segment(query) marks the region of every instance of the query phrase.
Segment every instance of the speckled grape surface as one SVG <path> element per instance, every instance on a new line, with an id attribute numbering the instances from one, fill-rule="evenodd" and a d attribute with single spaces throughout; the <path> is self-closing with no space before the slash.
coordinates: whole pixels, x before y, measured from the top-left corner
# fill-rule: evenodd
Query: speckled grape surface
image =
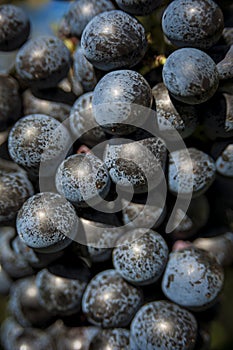
<path id="1" fill-rule="evenodd" d="M 18 171 L 11 171 L 0 167 L 0 222 L 6 221 L 14 218 L 20 208 L 27 199 L 34 194 L 33 186 L 29 180 L 24 172 Z"/>
<path id="2" fill-rule="evenodd" d="M 182 150 L 175 151 L 170 154 L 169 161 L 168 178 L 169 188 L 172 193 L 177 194 L 179 193 L 184 195 L 191 192 L 193 193 L 193 196 L 198 196 L 204 193 L 210 186 L 213 182 L 215 178 L 215 173 L 216 169 L 214 160 L 207 154 L 195 148 L 189 148 L 188 153 L 191 160 L 191 163 L 190 162 L 187 156 L 187 150 Z M 192 169 L 188 164 L 192 165 Z"/>
<path id="3" fill-rule="evenodd" d="M 112 0 L 79 0 L 72 3 L 69 8 L 68 12 L 64 15 L 59 26 L 59 30 L 61 34 L 67 37 L 73 36 L 76 37 L 80 37 L 83 31 L 86 26 L 92 19 L 94 17 L 100 13 L 107 11 L 114 10 L 115 7 L 111 1 Z"/>
<path id="4" fill-rule="evenodd" d="M 70 54 L 68 49 L 62 41 L 54 36 L 40 36 L 33 39 L 30 39 L 19 51 L 16 57 L 16 70 L 20 78 L 28 84 L 30 84 L 34 87 L 43 88 L 55 87 L 59 82 L 61 80 L 67 76 L 71 62 Z"/>
<path id="5" fill-rule="evenodd" d="M 162 139 L 153 137 L 139 141 L 119 144 L 107 144 L 104 155 L 104 161 L 109 171 L 109 173 L 113 182 L 127 189 L 130 183 L 133 186 L 136 193 L 140 193 L 147 192 L 147 189 L 156 186 L 161 179 L 162 174 L 161 170 L 164 169 L 166 158 L 166 148 Z"/>
<path id="6" fill-rule="evenodd" d="M 193 315 L 189 312 L 176 305 L 166 301 L 157 301 L 146 304 L 138 311 L 131 324 L 131 338 L 138 347 L 138 349 L 155 350 L 190 350 L 194 349 L 197 333 L 197 323 Z"/>
<path id="7" fill-rule="evenodd" d="M 210 0 L 175 0 L 168 5 L 163 14 L 162 21 L 162 28 L 164 33 L 173 44 L 180 47 L 194 47 L 202 49 L 206 49 L 212 46 L 220 39 L 224 25 L 224 21 L 223 14 L 219 6 L 214 1 Z"/>
<path id="8" fill-rule="evenodd" d="M 23 241 L 29 246 L 33 248 L 41 249 L 45 248 L 56 251 L 61 250 L 70 243 L 70 238 L 74 237 L 77 231 L 78 225 L 78 219 L 72 205 L 61 196 L 57 194 L 47 192 L 37 194 L 26 201 L 18 213 L 16 224 L 18 234 Z"/>
<path id="9" fill-rule="evenodd" d="M 210 56 L 200 50 L 192 48 L 183 48 L 173 52 L 167 59 L 163 68 L 162 74 L 163 76 L 163 82 L 173 97 L 182 102 L 190 104 L 199 104 L 208 100 L 213 96 L 217 89 L 219 81 L 219 77 L 216 65 Z"/>
<path id="10" fill-rule="evenodd" d="M 147 44 L 144 27 L 133 17 L 119 10 L 114 10 L 100 14 L 93 18 L 84 29 L 81 40 L 81 46 L 87 59 L 97 68 L 107 71 L 123 67 L 131 67 L 137 64 L 141 60 L 145 53 Z"/>
<path id="11" fill-rule="evenodd" d="M 82 309 L 89 321 L 93 324 L 101 326 L 104 328 L 125 327 L 129 324 L 134 315 L 141 305 L 143 298 L 141 290 L 128 284 L 115 270 L 107 270 L 100 273 L 93 278 L 88 285 L 84 294 L 82 302 Z"/>
<path id="12" fill-rule="evenodd" d="M 120 9 L 131 14 L 141 16 L 150 14 L 158 7 L 162 4 L 163 0 L 116 0 L 116 2 Z"/>
<path id="13" fill-rule="evenodd" d="M 153 205 L 144 204 L 131 202 L 129 203 L 122 198 L 122 218 L 124 223 L 127 227 L 132 229 L 137 228 L 141 228 L 148 227 L 155 228 L 159 226 L 163 220 L 166 212 L 166 208 L 160 206 L 159 204 Z"/>
<path id="14" fill-rule="evenodd" d="M 76 101 L 73 106 L 71 110 L 69 121 L 70 129 L 74 135 L 77 139 L 81 139 L 81 141 L 87 145 L 92 146 L 106 140 L 106 135 L 102 127 L 97 124 L 94 118 L 92 104 L 93 96 L 93 92 L 89 92 L 80 96 Z"/>
<path id="15" fill-rule="evenodd" d="M 138 285 L 147 285 L 156 282 L 161 276 L 166 264 L 168 257 L 168 248 L 165 241 L 161 235 L 151 230 L 145 233 L 145 230 L 141 229 L 137 229 L 128 232 L 117 240 L 117 246 L 113 251 L 113 264 L 115 268 L 122 277 L 129 282 Z"/>
<path id="16" fill-rule="evenodd" d="M 221 155 L 217 158 L 216 163 L 216 168 L 218 172 L 219 173 L 224 176 L 229 177 L 233 177 L 233 144 L 229 144 L 224 150 Z"/>
<path id="17" fill-rule="evenodd" d="M 114 328 L 116 329 L 107 330 L 109 329 L 102 330 L 94 337 L 90 346 L 89 350 L 101 350 L 105 349 L 112 350 L 130 350 L 129 337 L 130 333 L 127 329 L 119 328 Z"/>
<path id="18" fill-rule="evenodd" d="M 151 89 L 149 85 L 142 75 L 135 71 L 131 70 L 119 70 L 107 74 L 99 81 L 94 90 L 93 97 L 93 110 L 96 122 L 101 125 L 112 131 L 115 127 L 117 132 L 117 124 L 122 122 L 131 125 L 131 127 L 126 125 L 121 126 L 120 131 L 121 134 L 129 133 L 131 129 L 134 130 L 135 123 L 137 126 L 140 119 L 140 125 L 144 122 L 148 113 L 145 108 L 151 108 L 153 98 Z M 141 109 L 137 105 L 145 107 Z"/>
<path id="19" fill-rule="evenodd" d="M 152 90 L 153 95 L 155 100 L 156 108 L 156 115 L 159 131 L 167 137 L 173 138 L 177 139 L 177 133 L 178 131 L 183 139 L 189 137 L 195 130 L 198 124 L 197 112 L 194 106 L 184 104 L 176 100 L 171 98 L 167 89 L 163 83 L 158 83 Z"/>
<path id="20" fill-rule="evenodd" d="M 11 51 L 16 49 L 20 47 L 27 39 L 29 35 L 30 31 L 30 24 L 29 19 L 25 12 L 19 7 L 12 5 L 8 4 L 6 5 L 1 5 L 0 8 L 0 51 Z"/>
<path id="21" fill-rule="evenodd" d="M 174 302 L 185 307 L 199 311 L 210 307 L 217 299 L 223 287 L 224 275 L 222 268 L 217 262 L 214 257 L 210 256 L 207 252 L 197 248 L 191 247 L 182 250 L 176 251 L 170 254 L 169 260 L 163 277 L 162 286 L 162 290 L 167 297 Z"/>
<path id="22" fill-rule="evenodd" d="M 66 149 L 69 138 L 69 134 L 66 128 L 59 122 L 55 119 L 46 115 L 34 114 L 25 117 L 19 120 L 13 127 L 10 132 L 8 140 L 8 147 L 11 158 L 17 163 L 27 169 L 32 174 L 38 176 L 39 172 L 39 168 L 42 161 L 45 162 L 54 159 L 63 153 Z"/>
<path id="23" fill-rule="evenodd" d="M 47 310 L 53 313 L 63 315 L 68 315 L 76 313 L 80 310 L 81 304 L 82 296 L 88 282 L 81 279 L 79 281 L 79 275 L 75 278 L 68 278 L 57 276 L 46 269 L 43 269 L 37 274 L 36 279 L 36 283 L 38 290 L 39 296 L 39 300 L 42 306 Z"/>
<path id="24" fill-rule="evenodd" d="M 82 86 L 85 92 L 86 91 L 92 91 L 95 87 L 97 83 L 97 79 L 94 67 L 93 66 L 85 57 L 83 49 L 80 47 L 78 47 L 74 54 L 74 74 L 75 80 L 77 80 Z"/>
<path id="25" fill-rule="evenodd" d="M 0 77 L 0 131 L 2 131 L 6 129 L 14 123 L 21 115 L 21 99 L 19 91 L 19 86 L 16 80 L 10 76 L 1 74 Z"/>
<path id="26" fill-rule="evenodd" d="M 86 201 L 101 201 L 101 196 L 105 196 L 108 192 L 110 184 L 110 180 L 108 172 L 106 167 L 104 163 L 98 158 L 92 154 L 77 154 L 69 157 L 61 163 L 57 170 L 56 177 L 56 187 L 59 193 L 63 195 L 68 200 L 75 204 L 84 205 Z"/>

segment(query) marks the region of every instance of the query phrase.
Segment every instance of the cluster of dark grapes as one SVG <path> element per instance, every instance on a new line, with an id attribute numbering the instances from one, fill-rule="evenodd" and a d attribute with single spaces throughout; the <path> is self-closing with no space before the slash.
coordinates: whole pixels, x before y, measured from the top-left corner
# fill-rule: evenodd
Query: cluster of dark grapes
<path id="1" fill-rule="evenodd" d="M 1 327 L 2 347 L 7 350 L 176 350 L 209 349 L 209 325 L 216 312 L 224 281 L 223 267 L 231 265 L 233 261 L 233 114 L 233 46 L 232 3 L 227 1 L 199 0 L 77 0 L 72 2 L 59 24 L 56 36 L 47 35 L 30 38 L 30 19 L 20 7 L 8 4 L 0 6 L 0 51 L 18 50 L 14 68 L 0 77 L 0 294 L 9 296 L 8 315 Z M 192 199 L 186 212 L 183 207 L 177 207 L 173 217 L 177 223 L 170 234 L 166 234 L 166 226 L 177 197 L 187 198 L 190 194 Z M 161 168 L 169 191 L 164 205 L 156 194 L 152 203 L 146 205 L 149 191 L 155 192 L 161 181 Z M 146 31 L 159 16 L 161 20 L 164 52 L 157 52 L 154 48 L 156 33 Z M 97 210 L 101 207 L 111 208 L 115 205 L 119 188 L 122 194 L 120 210 L 111 211 Z M 143 127 L 152 113 L 152 122 L 160 133 L 156 136 Z M 100 156 L 94 150 L 101 142 L 106 146 Z M 185 148 L 175 142 L 177 133 L 184 141 Z M 131 188 L 134 192 L 131 201 L 126 200 Z M 187 163 L 187 149 L 192 165 L 191 169 Z"/>

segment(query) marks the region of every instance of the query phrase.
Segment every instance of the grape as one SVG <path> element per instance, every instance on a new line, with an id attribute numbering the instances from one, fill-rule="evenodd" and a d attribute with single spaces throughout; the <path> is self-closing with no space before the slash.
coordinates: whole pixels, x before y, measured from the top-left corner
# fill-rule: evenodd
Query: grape
<path id="1" fill-rule="evenodd" d="M 153 95 L 155 100 L 156 108 L 156 116 L 159 130 L 162 136 L 164 133 L 166 137 L 173 138 L 171 137 L 177 138 L 177 130 L 183 139 L 189 137 L 195 130 L 198 124 L 197 112 L 194 106 L 191 106 L 178 101 L 171 97 L 167 89 L 163 83 L 158 83 L 152 90 Z"/>
<path id="2" fill-rule="evenodd" d="M 164 219 L 166 212 L 166 208 L 163 208 L 157 200 L 155 205 L 146 205 L 139 203 L 131 202 L 129 203 L 122 198 L 122 217 L 124 224 L 128 227 L 132 229 L 137 228 L 143 228 L 146 222 L 147 227 L 155 228 L 159 226 Z"/>
<path id="3" fill-rule="evenodd" d="M 216 163 L 216 168 L 218 172 L 219 173 L 224 176 L 229 177 L 233 177 L 233 144 L 229 144 L 224 150 L 221 155 L 217 158 Z"/>
<path id="4" fill-rule="evenodd" d="M 148 113 L 144 107 L 141 111 L 137 106 L 131 106 L 133 104 L 149 108 L 152 106 L 152 98 L 153 100 L 151 89 L 149 85 L 142 75 L 134 71 L 128 70 L 121 70 L 108 73 L 102 78 L 94 89 L 93 98 L 93 111 L 97 123 L 105 128 L 109 132 L 113 134 L 128 134 L 135 130 L 135 124 L 140 120 L 141 125 L 144 122 Z M 122 122 L 130 125 L 121 125 Z"/>
<path id="5" fill-rule="evenodd" d="M 196 197 L 206 192 L 213 182 L 215 178 L 215 171 L 216 169 L 214 161 L 210 156 L 203 152 L 194 148 L 190 148 L 188 151 L 189 156 L 191 160 L 192 168 L 189 165 L 186 150 L 182 150 L 175 151 L 170 154 L 169 163 L 168 176 L 169 188 L 172 193 L 177 194 L 186 195 L 192 191 L 193 197 Z"/>
<path id="6" fill-rule="evenodd" d="M 202 109 L 200 111 L 200 115 L 203 119 L 203 124 L 205 135 L 212 140 L 214 140 L 217 138 L 229 138 L 233 136 L 233 96 L 229 94 L 225 93 L 224 94 L 218 93 L 214 97 L 204 104 Z"/>
<path id="7" fill-rule="evenodd" d="M 15 251 L 12 242 L 12 240 L 14 244 L 14 238 L 16 233 L 14 228 L 9 226 L 4 226 L 6 227 L 1 227 L 0 232 L 1 233 L 0 240 L 0 263 L 4 270 L 8 273 L 10 277 L 15 278 L 21 278 L 30 275 L 34 274 L 34 271 L 27 261 L 20 255 Z"/>
<path id="8" fill-rule="evenodd" d="M 112 0 L 76 0 L 71 4 L 67 13 L 63 17 L 59 26 L 59 30 L 60 34 L 69 37 L 80 37 L 83 31 L 86 26 L 91 20 L 93 18 L 97 15 L 102 12 L 114 10 L 115 7 L 111 1 Z"/>
<path id="9" fill-rule="evenodd" d="M 59 320 L 49 328 L 52 328 L 50 332 L 56 344 L 57 350 L 62 350 L 66 349 L 73 350 L 77 350 L 77 344 L 80 348 L 80 350 L 89 350 L 90 344 L 92 340 L 95 336 L 100 330 L 96 327 L 89 326 L 87 327 L 65 327 L 62 321 Z"/>
<path id="10" fill-rule="evenodd" d="M 79 82 L 85 91 L 92 91 L 95 87 L 97 83 L 97 79 L 94 67 L 93 66 L 85 57 L 83 49 L 80 47 L 78 47 L 74 54 L 74 80 Z"/>
<path id="11" fill-rule="evenodd" d="M 184 309 L 176 305 L 166 301 L 155 301 L 157 302 L 152 302 L 145 305 L 137 312 L 131 324 L 131 340 L 139 349 L 156 350 L 154 349 L 169 350 L 193 350 L 195 345 L 197 334 L 197 322 L 192 314 Z"/>
<path id="12" fill-rule="evenodd" d="M 120 227 L 109 226 L 109 225 L 81 218 L 80 221 L 82 225 L 84 232 L 85 237 L 87 244 L 87 249 L 89 257 L 93 263 L 100 262 L 108 261 L 111 257 L 112 252 L 112 248 L 115 244 L 117 240 L 123 233 L 123 229 Z"/>
<path id="13" fill-rule="evenodd" d="M 119 10 L 113 10 L 98 15 L 93 18 L 84 29 L 81 39 L 81 46 L 87 59 L 97 68 L 107 71 L 123 67 L 133 67 L 141 60 L 145 53 L 147 47 L 147 43 L 145 35 L 145 30 L 141 24 L 133 17 Z"/>
<path id="14" fill-rule="evenodd" d="M 93 92 L 89 92 L 84 94 L 78 98 L 74 104 L 70 113 L 69 123 L 70 125 L 70 129 L 76 138 L 81 142 L 89 146 L 93 146 L 97 144 L 106 140 L 106 135 L 102 127 L 97 124 L 94 118 L 92 104 L 93 96 Z"/>
<path id="15" fill-rule="evenodd" d="M 210 207 L 207 199 L 205 195 L 200 196 L 192 199 L 189 205 L 189 207 L 186 213 L 181 209 L 177 207 L 177 211 L 175 213 L 174 224 L 175 228 L 172 233 L 172 236 L 176 239 L 187 239 L 193 236 L 203 227 L 207 224 L 209 217 L 210 211 Z"/>
<path id="16" fill-rule="evenodd" d="M 42 161 L 47 162 L 60 156 L 66 149 L 69 138 L 69 134 L 66 128 L 59 122 L 53 118 L 45 115 L 37 114 L 33 114 L 20 119 L 11 130 L 8 139 L 8 147 L 11 158 L 17 163 L 22 166 L 31 174 L 35 176 L 39 175 L 40 166 Z"/>
<path id="17" fill-rule="evenodd" d="M 192 247 L 176 251 L 170 254 L 169 260 L 163 277 L 162 286 L 163 293 L 172 301 L 187 308 L 199 311 L 207 309 L 215 303 L 223 287 L 224 274 L 222 269 L 215 259 L 206 252 L 197 248 Z"/>
<path id="18" fill-rule="evenodd" d="M 213 96 L 217 89 L 219 81 L 218 71 L 214 62 L 209 55 L 199 50 L 192 48 L 183 48 L 172 53 L 168 58 L 163 68 L 163 80 L 166 87 L 174 98 L 182 102 L 190 104 L 199 104 L 208 100 Z"/>
<path id="19" fill-rule="evenodd" d="M 136 285 L 146 285 L 157 281 L 160 277 L 166 265 L 168 256 L 168 247 L 161 235 L 151 230 L 145 233 L 145 229 L 137 229 L 128 232 L 118 239 L 116 243 L 117 247 L 113 251 L 113 264 L 115 268 L 122 277 L 129 282 Z"/>
<path id="20" fill-rule="evenodd" d="M 48 335 L 44 329 L 44 331 L 40 329 L 34 328 L 24 328 L 19 325 L 13 318 L 9 318 L 3 323 L 2 334 L 2 341 L 5 350 L 22 349 L 30 349 L 43 350 L 45 349 L 56 350 L 55 345 L 52 339 L 49 334 Z"/>
<path id="21" fill-rule="evenodd" d="M 52 36 L 40 36 L 28 41 L 19 51 L 16 58 L 16 70 L 19 76 L 25 83 L 38 88 L 44 88 L 55 87 L 61 80 L 67 76 L 71 62 L 70 52 L 60 39 Z"/>
<path id="22" fill-rule="evenodd" d="M 93 339 L 90 345 L 90 350 L 101 350 L 105 349 L 112 350 L 130 350 L 129 343 L 129 331 L 125 329 L 121 328 L 114 328 L 116 329 L 106 330 L 101 330 Z"/>
<path id="23" fill-rule="evenodd" d="M 82 309 L 90 322 L 95 325 L 101 326 L 105 328 L 123 327 L 128 325 L 136 312 L 142 303 L 142 294 L 141 290 L 128 284 L 115 270 L 105 270 L 95 276 L 89 283 L 84 294 L 82 302 Z"/>
<path id="24" fill-rule="evenodd" d="M 39 193 L 29 198 L 24 204 L 18 213 L 16 223 L 17 231 L 21 239 L 30 247 L 35 248 L 43 252 L 55 252 L 61 250 L 69 244 L 71 243 L 71 238 L 74 238 L 77 232 L 78 226 L 78 220 L 73 206 L 60 195 L 47 192 L 49 193 Z"/>
<path id="25" fill-rule="evenodd" d="M 84 265 L 76 266 L 72 263 L 67 263 L 63 261 L 58 261 L 46 269 L 39 271 L 36 277 L 36 285 L 38 289 L 38 296 L 40 304 L 47 310 L 53 314 L 68 315 L 76 313 L 80 310 L 81 304 L 82 296 L 87 285 L 89 277 L 89 269 Z"/>
<path id="26" fill-rule="evenodd" d="M 20 118 L 21 114 L 21 97 L 19 93 L 19 86 L 16 80 L 10 76 L 1 74 L 0 77 L 0 131 L 4 131 L 10 126 L 18 119 Z"/>
<path id="27" fill-rule="evenodd" d="M 95 202 L 100 202 L 102 198 L 106 196 L 110 187 L 110 178 L 105 164 L 98 158 L 92 154 L 77 154 L 69 157 L 61 163 L 57 171 L 56 178 L 56 187 L 59 193 L 63 195 L 68 200 L 77 205 L 86 205 L 86 201 Z"/>
<path id="28" fill-rule="evenodd" d="M 0 8 L 0 51 L 12 51 L 22 46 L 27 39 L 29 35 L 30 31 L 30 24 L 29 19 L 25 12 L 19 7 L 12 5 L 9 4 L 5 5 L 1 5 Z"/>
<path id="29" fill-rule="evenodd" d="M 152 137 L 143 140 L 117 144 L 109 143 L 106 147 L 104 155 L 104 161 L 109 171 L 112 181 L 122 187 L 126 192 L 132 185 L 135 193 L 144 193 L 148 191 L 148 187 L 151 189 L 157 185 L 161 180 L 162 174 L 160 169 L 164 169 L 166 158 L 166 149 L 163 139 Z M 153 162 L 154 166 L 150 167 Z"/>
<path id="30" fill-rule="evenodd" d="M 217 64 L 217 69 L 219 74 L 219 78 L 220 80 L 224 80 L 233 79 L 233 69 L 232 65 L 233 55 L 233 44 L 232 44 L 229 49 L 224 58 L 224 59 Z"/>
<path id="31" fill-rule="evenodd" d="M 18 211 L 22 205 L 26 200 L 28 198 L 34 194 L 34 190 L 32 184 L 29 180 L 26 174 L 23 170 L 19 169 L 8 169 L 0 167 L 0 222 L 6 222 L 12 219 L 14 219 Z"/>
<path id="32" fill-rule="evenodd" d="M 24 115 L 38 114 L 42 114 L 53 117 L 54 118 L 61 122 L 62 122 L 69 117 L 71 108 L 69 105 L 61 102 L 52 101 L 48 99 L 48 91 L 45 92 L 43 98 L 38 96 L 38 97 L 32 93 L 32 91 L 28 89 L 23 94 L 23 103 Z"/>
<path id="33" fill-rule="evenodd" d="M 207 251 L 214 256 L 220 265 L 225 266 L 229 266 L 232 264 L 233 260 L 233 233 L 231 232 L 227 232 L 214 237 L 209 237 L 198 238 L 193 242 L 194 246 L 200 249 L 206 250 Z"/>
<path id="34" fill-rule="evenodd" d="M 163 3 L 163 0 L 116 0 L 116 2 L 120 9 L 131 14 L 139 16 L 147 15 L 151 13 L 158 7 Z"/>
<path id="35" fill-rule="evenodd" d="M 11 290 L 9 305 L 9 309 L 11 313 L 15 318 L 20 325 L 24 327 L 44 327 L 50 324 L 52 320 L 52 314 L 48 312 L 45 308 L 43 308 L 39 302 L 38 295 L 38 289 L 35 283 L 35 277 L 31 277 L 27 278 L 21 279 L 16 282 Z"/>
<path id="36" fill-rule="evenodd" d="M 194 47 L 202 49 L 206 49 L 212 46 L 220 39 L 224 25 L 224 20 L 222 11 L 214 1 L 210 0 L 173 0 L 168 6 L 163 13 L 162 24 L 162 28 L 164 33 L 173 44 L 179 47 Z"/>

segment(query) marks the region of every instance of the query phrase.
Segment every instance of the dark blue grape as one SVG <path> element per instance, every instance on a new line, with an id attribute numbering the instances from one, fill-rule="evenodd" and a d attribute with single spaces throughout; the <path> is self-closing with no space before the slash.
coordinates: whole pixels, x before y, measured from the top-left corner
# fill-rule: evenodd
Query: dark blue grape
<path id="1" fill-rule="evenodd" d="M 59 122 L 53 118 L 45 115 L 37 114 L 33 114 L 20 119 L 11 130 L 8 139 L 8 147 L 11 158 L 17 163 L 25 168 L 31 175 L 38 176 L 40 168 L 41 162 L 51 161 L 61 155 L 66 149 L 69 138 L 69 134 L 66 128 Z"/>
<path id="2" fill-rule="evenodd" d="M 74 82 L 78 81 L 81 85 L 83 87 L 84 91 L 92 91 L 95 87 L 97 83 L 97 79 L 95 70 L 92 64 L 85 57 L 83 49 L 80 47 L 78 47 L 74 54 Z"/>
<path id="3" fill-rule="evenodd" d="M 34 273 L 33 269 L 23 256 L 19 254 L 15 251 L 14 247 L 15 239 L 16 232 L 14 228 L 9 226 L 5 226 L 0 228 L 0 263 L 4 270 L 8 273 L 10 277 L 15 278 L 21 278 L 30 275 Z"/>
<path id="4" fill-rule="evenodd" d="M 157 349 L 164 350 L 193 350 L 195 346 L 197 335 L 197 322 L 192 314 L 186 310 L 176 305 L 166 301 L 157 301 L 146 304 L 138 311 L 131 324 L 131 328 L 130 332 L 131 338 L 131 345 L 135 344 L 136 349 L 157 350 Z"/>
<path id="5" fill-rule="evenodd" d="M 129 332 L 127 329 L 119 328 L 114 328 L 116 329 L 106 330 L 101 330 L 93 339 L 90 345 L 90 346 L 89 350 L 101 350 L 105 349 L 110 350 L 130 350 L 130 341 Z"/>
<path id="6" fill-rule="evenodd" d="M 62 102 L 54 101 L 47 99 L 49 94 L 47 90 L 45 92 L 43 97 L 38 96 L 34 95 L 32 91 L 28 89 L 23 94 L 23 103 L 24 115 L 39 114 L 43 114 L 54 118 L 61 122 L 62 122 L 69 117 L 71 108 L 72 107 L 67 104 Z"/>
<path id="7" fill-rule="evenodd" d="M 23 170 L 18 167 L 12 168 L 4 168 L 4 162 L 2 168 L 0 165 L 0 222 L 6 222 L 12 219 L 14 219 L 18 211 L 27 199 L 34 194 L 34 189 L 26 174 Z M 10 164 L 11 162 L 7 163 Z"/>
<path id="8" fill-rule="evenodd" d="M 182 102 L 190 104 L 199 104 L 208 100 L 213 96 L 217 89 L 219 81 L 219 77 L 216 65 L 209 55 L 199 50 L 192 48 L 185 48 L 174 51 L 168 58 L 163 68 L 163 81 L 165 85 L 174 98 Z"/>
<path id="9" fill-rule="evenodd" d="M 64 260 L 60 260 L 49 267 L 38 272 L 36 279 L 36 285 L 38 289 L 38 296 L 40 304 L 48 311 L 54 314 L 65 315 L 70 315 L 76 313 L 80 310 L 82 297 L 89 279 L 89 270 L 85 265 L 81 266 L 76 266 L 74 262 L 67 264 Z"/>
<path id="10" fill-rule="evenodd" d="M 98 125 L 94 119 L 92 103 L 93 97 L 93 92 L 89 92 L 84 94 L 77 99 L 73 106 L 71 110 L 69 121 L 70 129 L 73 134 L 79 141 L 89 146 L 93 146 L 97 144 L 106 140 L 106 134 L 101 126 Z"/>
<path id="11" fill-rule="evenodd" d="M 25 12 L 19 7 L 12 5 L 8 4 L 6 5 L 1 5 L 0 8 L 0 51 L 11 51 L 16 49 L 22 46 L 27 39 L 29 35 L 30 31 L 30 24 L 29 19 Z"/>
<path id="12" fill-rule="evenodd" d="M 29 327 L 25 328 L 21 327 L 13 318 L 7 318 L 2 327 L 2 332 L 1 337 L 3 345 L 5 350 L 28 349 L 45 350 L 43 349 L 56 350 L 55 345 L 51 336 L 44 330 Z"/>
<path id="13" fill-rule="evenodd" d="M 164 33 L 173 44 L 179 47 L 194 47 L 202 49 L 206 49 L 214 45 L 220 39 L 224 26 L 224 20 L 222 11 L 214 1 L 210 0 L 173 0 L 168 6 L 164 12 L 162 20 L 162 28 Z"/>
<path id="14" fill-rule="evenodd" d="M 19 51 L 16 58 L 16 70 L 18 75 L 25 83 L 34 86 L 32 87 L 44 88 L 55 87 L 61 80 L 67 76 L 71 62 L 70 52 L 61 40 L 53 36 L 39 36 L 27 42 Z"/>
<path id="15" fill-rule="evenodd" d="M 182 306 L 198 311 L 206 309 L 213 305 L 216 301 L 223 287 L 224 275 L 223 269 L 211 255 L 207 252 L 197 248 L 190 247 L 171 253 L 169 259 L 163 278 L 162 285 L 162 289 L 165 295 L 172 301 Z"/>
<path id="16" fill-rule="evenodd" d="M 166 243 L 162 236 L 155 232 L 150 230 L 145 233 L 145 229 L 137 229 L 128 232 L 118 239 L 116 243 L 116 247 L 113 251 L 113 264 L 115 268 L 122 277 L 129 282 L 136 285 L 147 285 L 156 282 L 160 277 L 166 265 L 168 257 L 168 248 Z"/>
<path id="17" fill-rule="evenodd" d="M 174 194 L 186 195 L 192 192 L 193 197 L 197 197 L 206 192 L 213 182 L 215 178 L 215 173 L 216 169 L 214 161 L 209 155 L 195 148 L 191 148 L 187 149 L 183 149 L 176 151 L 170 153 L 168 175 L 168 182 L 170 191 Z"/>
<path id="18" fill-rule="evenodd" d="M 89 321 L 93 324 L 105 328 L 124 327 L 128 325 L 136 312 L 141 305 L 143 300 L 143 298 L 141 290 L 129 284 L 114 270 L 105 270 L 95 276 L 89 283 L 84 294 L 82 302 L 82 309 Z"/>
<path id="19" fill-rule="evenodd" d="M 163 170 L 165 166 L 167 153 L 165 145 L 162 139 L 155 137 L 147 138 L 140 141 L 135 141 L 117 144 L 118 143 L 111 142 L 106 146 L 104 154 L 104 161 L 109 171 L 110 176 L 113 182 L 119 186 L 125 191 L 130 190 L 130 186 L 133 186 L 135 193 L 146 193 L 150 189 L 155 188 L 162 179 L 163 175 Z M 150 167 L 152 163 L 154 166 Z"/>
<path id="20" fill-rule="evenodd" d="M 107 194 L 110 187 L 110 178 L 105 164 L 98 158 L 92 154 L 77 154 L 69 157 L 62 162 L 58 168 L 56 176 L 56 187 L 59 193 L 75 205 L 87 205 L 86 202 L 99 203 Z"/>
<path id="21" fill-rule="evenodd" d="M 216 168 L 218 172 L 219 173 L 224 176 L 227 177 L 233 177 L 233 143 L 231 143 L 227 145 L 227 146 L 219 156 L 216 161 Z"/>
<path id="22" fill-rule="evenodd" d="M 163 3 L 163 0 L 116 0 L 116 2 L 120 9 L 131 14 L 139 16 L 147 15 L 151 13 L 158 7 Z"/>
<path id="23" fill-rule="evenodd" d="M 119 70 L 121 71 L 116 71 L 106 74 L 98 83 L 94 90 L 93 99 L 93 110 L 96 121 L 98 124 L 103 126 L 109 133 L 124 134 L 128 134 L 135 129 L 135 123 L 137 126 L 139 120 L 141 125 L 146 119 L 148 112 L 144 108 L 140 109 L 137 105 L 149 108 L 151 107 L 153 98 L 151 88 L 143 76 L 135 71 L 129 70 Z"/>
<path id="24" fill-rule="evenodd" d="M 78 220 L 73 206 L 60 195 L 47 192 L 49 193 L 40 193 L 28 199 L 24 204 L 18 213 L 16 225 L 19 236 L 28 246 L 44 252 L 54 252 L 59 251 L 71 243 L 71 239 L 73 239 L 77 233 L 78 225 Z"/>
<path id="25" fill-rule="evenodd" d="M 125 67 L 131 67 L 140 62 L 144 55 L 147 47 L 147 44 L 144 27 L 133 17 L 119 10 L 115 10 L 100 14 L 93 18 L 84 29 L 81 40 L 81 46 L 87 59 L 96 67 L 102 70 L 107 71 L 118 68 Z"/>
<path id="26" fill-rule="evenodd" d="M 20 325 L 24 327 L 44 327 L 49 325 L 52 321 L 52 314 L 48 312 L 45 308 L 43 308 L 39 302 L 38 289 L 35 283 L 35 277 L 30 277 L 28 278 L 20 279 L 14 284 L 11 290 L 9 304 L 9 309 L 11 313 L 15 318 Z"/>
<path id="27" fill-rule="evenodd" d="M 195 130 L 198 124 L 198 119 L 197 112 L 194 106 L 191 106 L 178 101 L 171 97 L 167 89 L 163 83 L 158 83 L 152 90 L 153 95 L 155 100 L 156 108 L 156 115 L 158 127 L 161 134 L 171 138 L 172 140 L 172 137 L 177 138 L 177 130 L 183 139 L 189 137 Z"/>
<path id="28" fill-rule="evenodd" d="M 233 77 L 233 63 L 232 65 L 233 59 L 233 44 L 232 44 L 223 60 L 221 61 L 217 64 L 217 68 L 219 75 L 219 79 L 225 81 L 223 80 L 227 80 L 232 81 Z"/>
<path id="29" fill-rule="evenodd" d="M 21 99 L 19 91 L 19 86 L 16 80 L 13 78 L 7 75 L 0 75 L 0 131 L 4 131 L 5 130 L 15 122 L 21 115 Z"/>
<path id="30" fill-rule="evenodd" d="M 67 13 L 63 17 L 59 26 L 59 30 L 60 34 L 69 37 L 80 37 L 83 31 L 86 26 L 91 20 L 95 16 L 102 12 L 113 10 L 115 7 L 111 1 L 112 0 L 76 0 L 71 4 Z"/>

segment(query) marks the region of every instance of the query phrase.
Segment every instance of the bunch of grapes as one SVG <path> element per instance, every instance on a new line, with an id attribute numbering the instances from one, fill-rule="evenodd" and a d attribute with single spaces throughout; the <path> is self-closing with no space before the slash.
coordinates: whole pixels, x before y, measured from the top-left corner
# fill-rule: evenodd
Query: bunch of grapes
<path id="1" fill-rule="evenodd" d="M 224 284 L 224 268 L 233 264 L 233 185 L 233 44 L 232 5 L 230 1 L 199 0 L 75 0 L 69 4 L 53 35 L 32 35 L 33 23 L 23 8 L 10 4 L 0 5 L 0 52 L 16 52 L 14 67 L 8 71 L 0 74 L 0 294 L 8 296 L 7 315 L 1 327 L 1 343 L 4 350 L 160 350 L 204 350 L 210 348 L 209 328 L 217 312 Z"/>

